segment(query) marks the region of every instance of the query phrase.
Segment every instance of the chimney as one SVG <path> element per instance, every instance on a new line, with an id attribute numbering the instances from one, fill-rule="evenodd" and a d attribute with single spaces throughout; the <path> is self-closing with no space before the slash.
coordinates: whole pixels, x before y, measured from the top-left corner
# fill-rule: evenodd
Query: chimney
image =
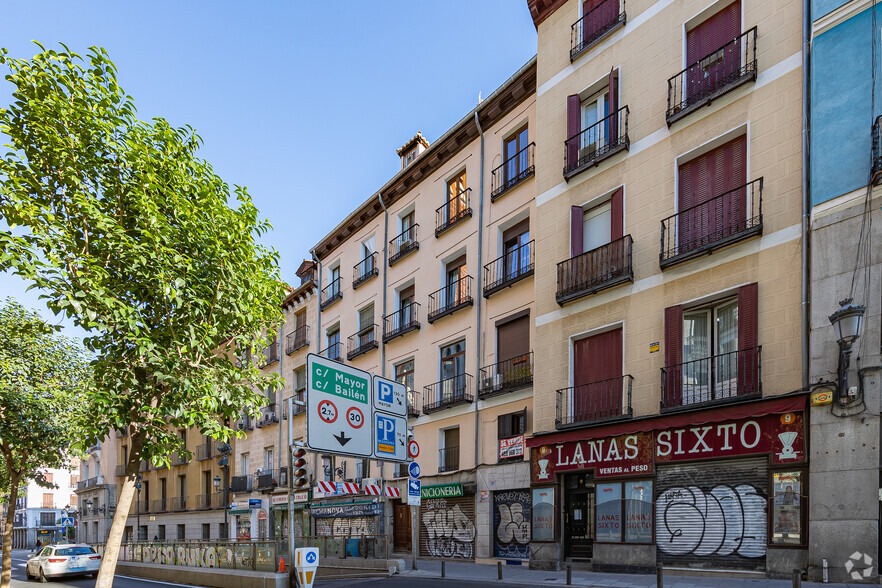
<path id="1" fill-rule="evenodd" d="M 397 150 L 397 154 L 401 157 L 401 169 L 403 169 L 415 160 L 423 151 L 429 147 L 429 143 L 418 130 L 418 133 L 403 146 Z"/>

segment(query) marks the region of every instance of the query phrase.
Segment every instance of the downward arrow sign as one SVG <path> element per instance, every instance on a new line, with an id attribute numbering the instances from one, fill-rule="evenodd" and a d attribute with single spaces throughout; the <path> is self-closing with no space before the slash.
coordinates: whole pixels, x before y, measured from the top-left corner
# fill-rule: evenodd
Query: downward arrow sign
<path id="1" fill-rule="evenodd" d="M 334 438 L 339 442 L 341 446 L 344 446 L 352 439 L 347 437 L 346 438 L 345 431 L 341 431 L 340 435 L 334 435 Z"/>

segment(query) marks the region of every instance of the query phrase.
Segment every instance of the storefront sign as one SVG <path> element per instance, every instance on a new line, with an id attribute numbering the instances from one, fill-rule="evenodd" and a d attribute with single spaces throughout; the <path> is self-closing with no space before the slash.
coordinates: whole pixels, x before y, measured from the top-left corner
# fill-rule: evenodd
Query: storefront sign
<path id="1" fill-rule="evenodd" d="M 821 406 L 831 404 L 833 400 L 833 392 L 826 390 L 825 391 L 815 392 L 810 395 L 810 405 L 814 407 L 815 406 Z"/>
<path id="2" fill-rule="evenodd" d="M 300 492 L 293 492 L 293 502 L 308 502 L 309 498 L 309 491 L 302 491 Z"/>
<path id="3" fill-rule="evenodd" d="M 249 515 L 251 511 L 248 509 L 243 509 L 239 508 L 241 509 L 231 509 L 229 513 L 229 514 L 234 515 Z"/>
<path id="4" fill-rule="evenodd" d="M 284 495 L 275 495 L 271 497 L 271 504 L 274 505 L 287 504 L 288 500 L 288 496 L 283 494 Z"/>
<path id="5" fill-rule="evenodd" d="M 381 514 L 382 510 L 382 505 L 378 503 L 366 503 L 362 504 L 352 504 L 334 505 L 315 507 L 310 510 L 310 515 L 315 518 L 341 518 L 371 516 L 375 516 Z"/>
<path id="6" fill-rule="evenodd" d="M 268 514 L 267 516 L 267 512 L 263 509 L 258 510 L 258 520 L 267 520 Z"/>
<path id="7" fill-rule="evenodd" d="M 606 477 L 653 473 L 652 449 L 652 435 L 647 432 L 638 432 L 632 434 L 551 445 L 544 445 L 533 449 L 532 477 L 534 483 L 552 482 L 556 472 L 574 470 L 595 469 L 595 477 Z"/>
<path id="8" fill-rule="evenodd" d="M 511 438 L 499 440 L 499 459 L 503 459 L 523 456 L 524 452 L 524 434 Z"/>
<path id="9" fill-rule="evenodd" d="M 254 508 L 252 509 L 261 508 L 262 504 L 262 500 L 260 499 L 249 499 L 248 502 L 248 508 Z"/>
<path id="10" fill-rule="evenodd" d="M 435 498 L 458 497 L 463 495 L 463 489 L 461 483 L 455 483 L 451 484 L 447 484 L 427 486 L 422 486 L 421 491 L 421 499 Z"/>
<path id="11" fill-rule="evenodd" d="M 555 491 L 553 487 L 545 488 L 533 488 L 532 493 L 532 541 L 554 541 L 554 493 Z"/>

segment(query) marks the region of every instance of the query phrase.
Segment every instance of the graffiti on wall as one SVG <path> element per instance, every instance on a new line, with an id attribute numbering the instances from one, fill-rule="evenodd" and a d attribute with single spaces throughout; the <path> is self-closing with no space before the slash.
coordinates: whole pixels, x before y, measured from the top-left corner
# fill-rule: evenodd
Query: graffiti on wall
<path id="1" fill-rule="evenodd" d="M 377 528 L 378 517 L 372 516 L 366 516 L 362 517 L 315 518 L 316 535 L 321 536 L 353 537 L 367 535 L 377 535 L 379 532 Z"/>
<path id="2" fill-rule="evenodd" d="M 752 558 L 762 557 L 766 552 L 766 500 L 755 487 L 744 484 L 735 486 L 720 484 L 707 491 L 695 486 L 669 488 L 657 498 L 656 511 L 659 524 L 656 538 L 659 550 L 670 555 L 724 556 L 731 555 Z"/>
<path id="3" fill-rule="evenodd" d="M 155 564 L 210 568 L 227 567 L 233 567 L 233 548 L 210 545 L 175 546 L 171 545 L 151 545 L 126 545 L 126 560 L 131 561 L 138 561 Z"/>
<path id="4" fill-rule="evenodd" d="M 426 532 L 426 548 L 429 556 L 436 557 L 472 559 L 474 555 L 474 544 L 476 532 L 473 520 L 465 514 L 458 503 L 449 509 L 447 499 L 427 499 L 423 501 L 422 523 Z"/>
<path id="5" fill-rule="evenodd" d="M 530 554 L 530 532 L 531 498 L 529 489 L 498 492 L 493 493 L 494 523 L 494 557 L 528 559 Z"/>

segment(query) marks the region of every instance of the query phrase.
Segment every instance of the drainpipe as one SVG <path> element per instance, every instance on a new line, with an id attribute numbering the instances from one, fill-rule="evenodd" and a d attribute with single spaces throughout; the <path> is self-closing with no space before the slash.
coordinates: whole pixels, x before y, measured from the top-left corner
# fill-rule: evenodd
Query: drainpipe
<path id="1" fill-rule="evenodd" d="M 378 199 L 384 211 L 384 230 L 383 253 L 383 278 L 382 301 L 382 320 L 385 320 L 387 305 L 387 255 L 388 233 L 388 224 L 389 216 L 388 211 L 383 201 L 382 193 L 378 192 Z M 385 378 L 385 345 L 381 345 L 381 376 Z"/>
<path id="2" fill-rule="evenodd" d="M 282 457 L 285 447 L 283 443 L 283 436 L 282 432 L 284 419 L 282 418 L 283 410 L 283 395 L 285 390 L 284 386 L 276 396 L 277 401 L 278 435 L 278 449 L 276 453 L 276 466 L 280 472 L 277 481 L 280 485 L 281 477 Z M 279 373 L 284 382 L 283 361 L 284 354 L 283 350 L 284 332 L 285 321 L 283 321 L 279 328 Z M 288 418 L 294 418 L 289 413 Z M 284 453 L 290 453 L 289 451 L 285 451 Z M 285 310 L 287 314 L 287 307 Z"/>
<path id="3" fill-rule="evenodd" d="M 317 258 L 314 248 L 310 250 L 311 258 L 315 265 L 315 272 L 317 288 L 318 304 L 319 306 L 317 314 L 316 331 L 314 336 L 317 343 L 317 351 L 321 351 L 321 310 L 320 306 L 321 300 L 321 288 L 322 278 L 321 261 Z M 317 477 L 319 460 L 318 453 L 313 452 L 313 475 Z M 288 531 L 293 532 L 293 528 Z"/>
<path id="4" fill-rule="evenodd" d="M 480 169 L 479 178 L 478 251 L 476 305 L 477 341 L 476 350 L 476 389 L 479 385 L 479 372 L 482 358 L 481 299 L 483 270 L 482 259 L 483 214 L 484 202 L 484 134 L 479 121 L 478 113 L 476 108 L 475 115 L 475 123 L 480 136 Z M 478 399 L 475 398 L 475 444 L 474 448 L 475 458 L 475 468 L 480 464 L 480 429 Z"/>
<path id="5" fill-rule="evenodd" d="M 802 55 L 803 59 L 802 132 L 802 265 L 801 300 L 802 352 L 802 389 L 808 389 L 810 378 L 810 247 L 810 215 L 811 211 L 810 192 L 810 79 L 811 16 L 810 0 L 803 0 L 803 10 L 804 14 Z"/>

